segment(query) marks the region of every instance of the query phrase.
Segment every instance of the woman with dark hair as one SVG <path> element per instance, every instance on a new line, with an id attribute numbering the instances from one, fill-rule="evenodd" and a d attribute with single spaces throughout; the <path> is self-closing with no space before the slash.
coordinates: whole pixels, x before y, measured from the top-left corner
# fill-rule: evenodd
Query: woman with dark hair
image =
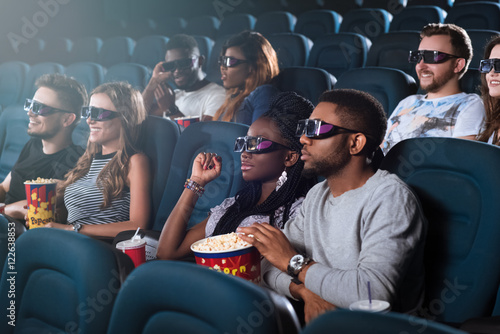
<path id="1" fill-rule="evenodd" d="M 223 84 L 227 91 L 225 101 L 214 116 L 214 120 L 242 123 L 249 125 L 267 111 L 271 100 L 280 92 L 277 88 L 270 84 L 272 79 L 278 75 L 279 71 L 278 61 L 276 53 L 267 39 L 257 32 L 245 31 L 230 38 L 223 46 L 219 62 Z"/>
<path id="2" fill-rule="evenodd" d="M 243 179 L 247 182 L 244 188 L 237 193 L 235 197 L 228 198 L 220 205 L 212 209 L 209 217 L 186 232 L 187 224 L 197 199 L 203 192 L 203 187 L 221 174 L 221 158 L 214 153 L 200 153 L 193 163 L 192 175 L 186 183 L 186 188 L 166 222 L 160 237 L 157 255 L 159 259 L 180 259 L 190 254 L 190 244 L 209 236 L 234 232 L 240 226 L 249 226 L 255 222 L 266 223 L 283 228 L 287 220 L 296 214 L 307 192 L 315 183 L 313 179 L 306 179 L 302 177 L 303 162 L 300 158 L 302 146 L 295 134 L 297 124 L 300 119 L 308 118 L 314 108 L 309 101 L 292 92 L 287 92 L 279 95 L 264 114 L 250 126 L 246 137 L 236 138 L 235 150 L 241 152 L 241 167 Z"/>
<path id="3" fill-rule="evenodd" d="M 479 141 L 487 142 L 494 145 L 500 145 L 500 35 L 497 35 L 488 43 L 485 49 L 484 59 L 480 63 L 481 80 L 482 82 L 481 89 L 482 97 L 486 113 L 485 126 L 483 130 L 478 137 Z"/>
<path id="4" fill-rule="evenodd" d="M 49 223 L 45 227 L 61 228 L 92 236 L 104 236 L 113 237 L 121 231 L 146 228 L 150 213 L 150 175 L 148 158 L 137 150 L 136 144 L 140 134 L 141 125 L 147 116 L 141 93 L 127 83 L 119 82 L 101 84 L 91 92 L 90 106 L 82 108 L 82 117 L 86 118 L 90 129 L 87 149 L 74 168 L 67 173 L 62 184 L 58 184 L 58 199 L 64 199 L 64 206 L 67 211 L 67 224 Z"/>

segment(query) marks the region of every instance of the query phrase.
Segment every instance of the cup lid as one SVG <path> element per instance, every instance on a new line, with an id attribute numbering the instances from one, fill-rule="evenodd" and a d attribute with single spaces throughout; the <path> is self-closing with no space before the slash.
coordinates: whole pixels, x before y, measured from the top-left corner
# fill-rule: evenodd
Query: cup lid
<path id="1" fill-rule="evenodd" d="M 146 241 L 143 239 L 137 239 L 137 238 L 134 240 L 130 239 L 119 242 L 116 244 L 116 248 L 123 249 L 121 248 L 126 248 L 128 249 L 133 248 L 137 248 L 141 247 L 146 244 Z"/>
<path id="2" fill-rule="evenodd" d="M 373 312 L 380 312 L 387 311 L 390 309 L 390 305 L 391 304 L 386 301 L 378 300 L 372 300 L 370 305 L 370 300 L 363 300 L 352 303 L 349 307 L 350 310 L 364 311 Z"/>

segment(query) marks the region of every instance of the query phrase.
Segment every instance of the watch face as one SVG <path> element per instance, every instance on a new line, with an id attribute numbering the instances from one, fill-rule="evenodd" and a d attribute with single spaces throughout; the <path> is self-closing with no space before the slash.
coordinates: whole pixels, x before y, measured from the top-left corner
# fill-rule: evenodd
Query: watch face
<path id="1" fill-rule="evenodd" d="M 293 256 L 290 261 L 290 266 L 295 270 L 297 270 L 301 268 L 304 262 L 304 257 L 300 254 L 296 254 L 298 255 Z"/>

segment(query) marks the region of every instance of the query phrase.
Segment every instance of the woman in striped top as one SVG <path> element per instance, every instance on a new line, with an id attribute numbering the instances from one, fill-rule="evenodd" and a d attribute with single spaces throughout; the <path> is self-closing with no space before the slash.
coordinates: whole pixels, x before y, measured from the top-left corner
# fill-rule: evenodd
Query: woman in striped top
<path id="1" fill-rule="evenodd" d="M 147 116 L 141 94 L 127 83 L 115 82 L 104 84 L 94 89 L 90 98 L 90 106 L 83 108 L 81 117 L 85 117 L 90 128 L 90 135 L 85 153 L 79 160 L 75 168 L 68 172 L 65 180 L 58 188 L 59 198 L 64 198 L 64 205 L 67 211 L 67 224 L 50 223 L 46 226 L 76 231 L 91 236 L 105 236 L 112 237 L 122 231 L 146 227 L 150 214 L 150 190 L 151 186 L 148 157 L 135 148 L 140 132 L 140 126 Z"/>

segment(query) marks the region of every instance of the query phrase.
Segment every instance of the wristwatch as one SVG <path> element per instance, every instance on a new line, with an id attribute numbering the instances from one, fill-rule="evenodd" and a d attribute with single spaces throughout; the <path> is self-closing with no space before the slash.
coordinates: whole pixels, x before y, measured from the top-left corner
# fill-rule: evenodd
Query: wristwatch
<path id="1" fill-rule="evenodd" d="M 302 284 L 302 283 L 298 278 L 298 276 L 301 271 L 307 264 L 311 262 L 311 259 L 301 254 L 295 254 L 290 260 L 287 268 L 287 272 L 292 278 L 292 282 L 296 283 L 297 284 Z"/>
<path id="2" fill-rule="evenodd" d="M 78 231 L 82 228 L 82 224 L 78 223 L 74 223 L 76 224 L 73 224 L 73 230 L 78 233 L 80 232 Z"/>

